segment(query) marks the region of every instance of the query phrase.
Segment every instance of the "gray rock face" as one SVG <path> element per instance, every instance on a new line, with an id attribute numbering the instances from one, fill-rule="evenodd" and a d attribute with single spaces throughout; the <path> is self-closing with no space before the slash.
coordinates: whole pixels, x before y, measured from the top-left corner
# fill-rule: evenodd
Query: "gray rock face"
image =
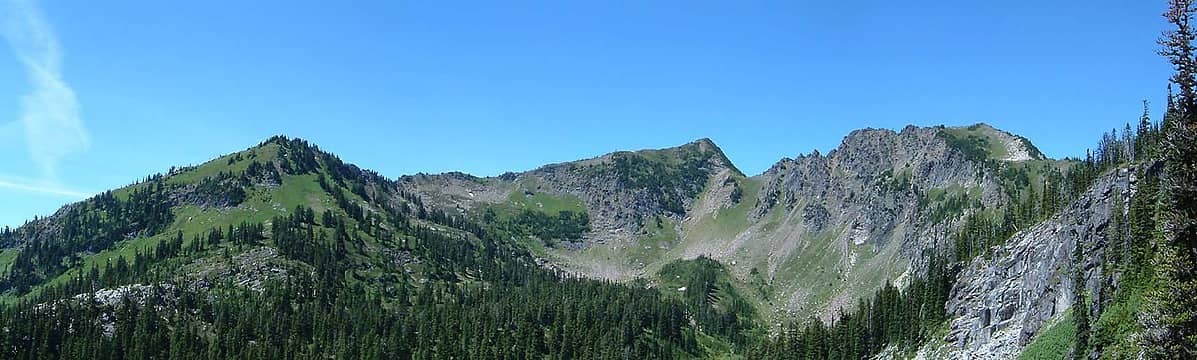
<path id="1" fill-rule="evenodd" d="M 406 191 L 419 194 L 425 202 L 443 208 L 455 208 L 464 212 L 484 204 L 501 202 L 524 187 L 531 192 L 573 196 L 581 200 L 588 211 L 593 230 L 589 237 L 593 241 L 604 242 L 613 238 L 623 240 L 632 236 L 646 217 L 661 215 L 680 219 L 693 204 L 709 178 L 731 171 L 738 172 L 713 142 L 708 139 L 701 139 L 691 143 L 668 149 L 613 153 L 591 159 L 548 165 L 523 173 L 510 173 L 490 178 L 480 178 L 458 173 L 408 176 L 400 179 L 400 186 Z"/>
<path id="2" fill-rule="evenodd" d="M 831 215 L 824 206 L 817 204 L 809 204 L 803 208 L 803 212 L 802 221 L 813 231 L 818 232 L 824 230 L 827 226 Z"/>
<path id="3" fill-rule="evenodd" d="M 195 183 L 173 188 L 167 192 L 172 206 L 187 205 L 192 205 L 202 208 L 228 208 L 237 206 L 244 200 L 245 196 L 244 188 L 248 185 L 231 178 L 218 181 L 208 179 Z M 277 186 L 279 182 L 269 183 L 269 186 Z"/>
<path id="4" fill-rule="evenodd" d="M 882 248 L 887 241 L 897 240 L 903 244 L 903 252 L 913 257 L 923 249 L 935 246 L 946 228 L 937 225 L 919 205 L 919 196 L 928 190 L 949 188 L 974 189 L 980 192 L 980 200 L 990 206 L 999 206 L 1005 201 L 989 169 L 970 160 L 939 137 L 940 127 L 924 128 L 908 126 L 900 132 L 884 129 L 865 129 L 851 132 L 839 148 L 824 156 L 817 153 L 792 159 L 784 159 L 760 176 L 769 179 L 759 195 L 761 205 L 754 215 L 758 220 L 783 203 L 787 210 L 795 206 L 803 206 L 803 220 L 806 230 L 816 232 L 826 229 L 849 228 L 858 230 Z M 809 212 L 812 206 L 823 209 L 823 216 Z"/>
<path id="5" fill-rule="evenodd" d="M 1106 229 L 1111 219 L 1111 203 L 1116 196 L 1129 196 L 1132 186 L 1128 170 L 1122 169 L 1100 177 L 1093 186 L 1067 207 L 1049 220 L 1016 234 L 1005 245 L 991 249 L 991 256 L 977 258 L 960 273 L 947 306 L 951 319 L 951 330 L 945 341 L 950 344 L 954 358 L 1006 359 L 1015 357 L 1042 329 L 1046 321 L 1070 308 L 1075 298 L 1072 273 L 1079 266 L 1084 270 L 1086 288 L 1090 294 L 1102 294 L 1100 261 L 1106 247 Z M 1073 250 L 1078 243 L 1083 244 L 1085 251 L 1084 262 L 1074 263 Z"/>
<path id="6" fill-rule="evenodd" d="M 95 305 L 112 308 L 119 306 L 126 301 L 139 306 L 145 306 L 152 298 L 159 306 L 172 305 L 178 298 L 178 290 L 173 284 L 155 284 L 151 285 L 139 284 L 132 284 L 109 288 L 100 289 L 93 292 L 75 295 L 73 299 L 77 301 L 90 301 Z"/>
<path id="7" fill-rule="evenodd" d="M 12 248 L 21 247 L 28 243 L 36 241 L 44 242 L 57 237 L 61 237 L 62 225 L 60 219 L 67 213 L 75 209 L 84 207 L 81 203 L 75 203 L 64 206 L 52 215 L 27 221 L 24 225 L 12 230 L 12 236 L 8 237 L 0 238 L 0 248 Z"/>
<path id="8" fill-rule="evenodd" d="M 694 204 L 696 197 L 707 184 L 708 179 L 726 171 L 737 171 L 713 142 L 706 138 L 672 149 L 660 150 L 664 156 L 680 158 L 665 160 L 663 168 L 669 174 L 653 174 L 644 181 L 638 181 L 639 174 L 628 174 L 636 168 L 620 165 L 635 162 L 624 160 L 639 158 L 627 152 L 616 153 L 585 161 L 547 166 L 529 173 L 525 176 L 537 179 L 549 192 L 576 196 L 585 203 L 596 228 L 602 232 L 632 233 L 638 229 L 642 220 L 653 215 L 664 215 L 680 219 Z M 660 181 L 663 187 L 645 186 L 664 179 L 671 181 Z M 654 167 L 653 172 L 663 169 Z"/>
<path id="9" fill-rule="evenodd" d="M 418 194 L 430 205 L 466 212 L 480 205 L 508 201 L 510 195 L 526 191 L 568 195 L 581 199 L 590 215 L 592 230 L 587 239 L 550 260 L 587 276 L 612 279 L 651 276 L 652 269 L 675 259 L 708 256 L 730 265 L 733 275 L 745 278 L 755 269 L 776 287 L 771 299 L 781 316 L 832 316 L 840 307 L 849 308 L 887 281 L 916 276 L 923 270 L 925 252 L 951 248 L 947 239 L 958 224 L 962 207 L 1002 206 L 1008 201 L 993 170 L 944 138 L 945 127 L 907 127 L 899 131 L 880 129 L 857 130 L 847 135 L 838 149 L 824 155 L 818 152 L 780 161 L 761 175 L 744 178 L 711 141 L 704 139 L 671 149 L 614 153 L 591 159 L 546 166 L 532 171 L 491 178 L 477 178 L 456 174 L 407 176 L 400 182 L 405 191 Z M 664 246 L 652 245 L 659 257 L 630 262 L 621 256 L 628 248 L 649 249 L 638 241 L 642 221 L 655 214 L 672 218 L 678 238 Z M 947 196 L 967 198 L 968 204 L 935 214 Z M 738 188 L 745 195 L 741 200 L 731 196 Z M 606 252 L 582 253 L 596 247 Z M 746 217 L 726 220 L 720 216 Z M 736 212 L 722 212 L 737 206 Z"/>
<path id="10" fill-rule="evenodd" d="M 294 269 L 281 257 L 276 249 L 271 247 L 261 246 L 236 255 L 227 261 L 216 258 L 207 258 L 201 259 L 183 266 L 183 273 L 187 274 L 185 281 L 189 286 L 197 288 L 209 288 L 216 284 L 224 282 L 262 292 L 266 283 L 272 280 L 279 280 L 287 278 Z"/>
<path id="11" fill-rule="evenodd" d="M 1002 206 L 1007 202 L 992 168 L 974 160 L 944 139 L 942 126 L 925 128 L 909 126 L 899 131 L 880 129 L 857 130 L 846 136 L 839 147 L 825 155 L 816 152 L 791 159 L 784 159 L 756 178 L 763 186 L 757 194 L 759 206 L 752 210 L 749 220 L 752 225 L 713 257 L 734 260 L 748 268 L 760 267 L 776 285 L 786 312 L 791 316 L 816 316 L 829 321 L 839 308 L 851 308 L 860 297 L 867 296 L 888 280 L 899 281 L 921 275 L 927 258 L 922 254 L 950 249 L 948 234 L 953 234 L 962 214 L 959 207 L 937 212 L 941 207 L 946 208 L 945 195 L 967 198 L 965 208 L 976 206 Z M 813 271 L 800 269 L 812 265 L 816 267 Z"/>

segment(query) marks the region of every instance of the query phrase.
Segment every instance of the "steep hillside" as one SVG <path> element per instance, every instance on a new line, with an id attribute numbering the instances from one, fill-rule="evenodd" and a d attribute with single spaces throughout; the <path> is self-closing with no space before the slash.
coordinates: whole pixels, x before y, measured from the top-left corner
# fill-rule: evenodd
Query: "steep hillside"
<path id="1" fill-rule="evenodd" d="M 1091 294 L 1113 294 L 1102 277 L 1111 274 L 1109 267 L 1115 264 L 1103 261 L 1110 243 L 1108 228 L 1115 212 L 1123 212 L 1126 208 L 1116 208 L 1114 204 L 1128 204 L 1134 184 L 1130 170 L 1122 169 L 1106 174 L 1069 206 L 1051 218 L 1013 236 L 1005 245 L 991 249 L 990 256 L 977 258 L 963 268 L 948 304 L 948 311 L 954 317 L 946 341 L 955 347 L 954 357 L 1012 358 L 1037 335 L 1051 319 L 1064 316 L 1076 300 L 1075 289 L 1083 289 Z M 1082 271 L 1084 284 L 1074 284 L 1074 273 Z M 1074 256 L 1078 245 L 1084 249 L 1083 257 L 1078 259 Z"/>
<path id="2" fill-rule="evenodd" d="M 401 187 L 420 196 L 431 205 L 478 217 L 493 213 L 504 219 L 504 214 L 541 213 L 557 217 L 563 212 L 587 214 L 587 231 L 577 236 L 541 236 L 533 245 L 541 256 L 570 271 L 597 278 L 625 280 L 641 276 L 645 265 L 661 259 L 662 246 L 669 246 L 677 241 L 675 223 L 681 222 L 703 194 L 714 184 L 725 189 L 723 196 L 729 199 L 742 176 L 715 144 L 706 138 L 677 147 L 666 149 L 616 152 L 595 158 L 547 166 L 520 174 L 511 173 L 492 178 L 477 178 L 462 174 L 405 176 L 399 180 Z"/>
<path id="3" fill-rule="evenodd" d="M 996 176 L 981 164 L 971 161 L 936 135 L 943 129 L 909 127 L 900 132 L 885 130 L 859 130 L 848 135 L 840 147 L 826 155 L 816 153 L 784 160 L 751 181 L 760 185 L 753 207 L 694 216 L 685 232 L 681 255 L 710 254 L 735 266 L 742 277 L 756 269 L 774 287 L 767 301 L 792 315 L 814 313 L 830 314 L 879 288 L 887 280 L 898 280 L 922 250 L 943 242 L 953 223 L 967 209 L 979 203 L 999 204 L 1008 201 L 999 195 Z M 939 219 L 931 219 L 935 208 L 953 206 L 938 215 Z"/>
<path id="4" fill-rule="evenodd" d="M 355 223 L 391 210 L 377 207 L 382 204 L 402 201 L 385 178 L 345 163 L 302 141 L 276 137 L 248 150 L 227 155 L 198 166 L 173 168 L 165 174 L 151 176 L 136 184 L 100 194 L 90 199 L 65 207 L 51 216 L 34 220 L 1 238 L 6 247 L 21 250 L 8 266 L 9 278 L 3 285 L 7 298 L 21 298 L 60 285 L 92 267 L 109 266 L 121 258 L 132 262 L 136 256 L 148 256 L 157 246 L 174 241 L 183 246 L 204 246 L 202 237 L 213 236 L 214 243 L 231 238 L 231 233 L 264 227 L 236 249 L 245 250 L 273 235 L 267 228 L 279 217 L 294 216 L 300 207 L 322 213 L 333 211 Z M 237 264 L 207 264 L 213 267 L 238 268 Z M 186 274 L 210 273 L 203 268 Z M 249 278 L 258 278 L 260 274 L 241 274 Z M 331 228 L 337 225 L 331 222 L 323 225 Z M 233 274 L 219 273 L 214 275 L 228 276 Z"/>
<path id="5" fill-rule="evenodd" d="M 402 186 L 431 204 L 480 217 L 522 210 L 542 211 L 554 216 L 563 211 L 588 213 L 589 231 L 562 241 L 543 239 L 528 241 L 547 265 L 590 277 L 620 280 L 639 278 L 655 279 L 657 270 L 671 261 L 706 256 L 727 264 L 738 286 L 751 293 L 758 309 L 778 320 L 815 313 L 826 316 L 881 287 L 887 280 L 900 282 L 923 271 L 924 254 L 956 246 L 949 238 L 970 214 L 983 211 L 991 216 L 1014 216 L 1016 205 L 1042 199 L 1045 182 L 1058 183 L 1069 162 L 1046 160 L 1026 139 L 981 124 L 960 128 L 910 126 L 899 132 L 881 129 L 856 130 L 847 136 L 840 147 L 825 156 L 817 152 L 794 159 L 783 159 L 763 174 L 749 177 L 739 172 L 712 141 L 705 139 L 671 149 L 611 153 L 594 159 L 551 165 L 530 172 L 480 179 L 461 174 L 423 175 L 402 178 Z M 1024 217 L 1041 217 L 1049 210 L 1032 207 Z"/>
<path id="6" fill-rule="evenodd" d="M 66 207 L 55 214 L 0 233 L 3 250 L 0 288 L 5 304 L 0 310 L 0 358 L 378 358 L 443 356 L 457 358 L 552 357 L 595 357 L 674 358 L 711 357 L 741 349 L 747 340 L 730 324 L 755 320 L 710 318 L 700 325 L 725 330 L 706 332 L 690 322 L 689 314 L 712 313 L 707 303 L 688 303 L 654 289 L 565 277 L 536 265 L 535 258 L 514 235 L 578 233 L 587 228 L 584 211 L 570 218 L 550 218 L 514 211 L 480 223 L 430 206 L 395 182 L 348 164 L 302 140 L 274 137 L 257 146 L 196 166 L 176 169 Z M 656 194 L 659 204 L 674 195 Z"/>
<path id="7" fill-rule="evenodd" d="M 110 317 L 122 311 L 149 311 L 136 303 L 165 302 L 164 308 L 209 315 L 174 318 L 167 326 L 177 329 L 218 327 L 213 307 L 233 313 L 257 310 L 249 305 L 212 300 L 212 294 L 265 294 L 294 308 L 327 306 L 338 301 L 386 309 L 370 321 L 412 325 L 395 334 L 414 334 L 435 308 L 454 317 L 436 319 L 446 337 L 463 327 L 495 328 L 494 321 L 509 322 L 537 354 L 559 354 L 588 346 L 629 351 L 651 357 L 706 357 L 762 350 L 753 345 L 785 324 L 813 317 L 830 323 L 863 306 L 892 306 L 896 298 L 941 305 L 949 280 L 943 259 L 980 257 L 1014 232 L 1053 215 L 1070 185 L 1063 174 L 1074 162 L 1044 159 L 1026 140 L 983 124 L 960 128 L 867 129 L 850 132 L 836 150 L 783 159 L 766 172 L 750 177 L 741 173 L 709 138 L 667 149 L 627 151 L 484 179 L 461 173 L 407 175 L 393 181 L 345 162 L 301 140 L 278 137 L 200 165 L 180 168 L 63 208 L 55 214 L 0 233 L 1 292 L 17 317 L 40 312 L 49 303 L 89 307 Z M 609 324 L 575 344 L 559 338 L 542 339 L 543 334 L 580 334 L 581 330 L 551 330 L 574 323 L 573 315 L 529 321 L 527 311 L 542 311 L 517 304 L 533 304 Z M 499 332 L 450 348 L 455 352 L 492 351 Z M 413 337 L 387 342 L 410 351 L 451 351 Z M 179 334 L 198 345 L 233 335 Z M 588 307 L 595 300 L 639 314 L 635 316 Z M 251 350 L 278 355 L 288 347 L 273 343 Z M 366 337 L 391 336 L 360 328 L 343 333 Z M 314 345 L 329 339 L 310 333 L 296 342 Z M 946 315 L 933 312 L 917 315 L 933 325 Z M 35 321 L 23 332 L 62 325 Z M 652 341 L 614 345 L 637 336 L 648 336 Z M 473 303 L 504 309 L 501 317 Z M 898 294 L 909 286 L 926 290 L 917 294 Z M 296 298 L 294 292 L 309 288 L 323 289 Z M 914 341 L 911 335 L 890 337 L 888 341 Z M 565 300 L 547 295 L 555 293 L 578 294 Z M 110 328 L 116 323 L 77 324 Z M 108 344 L 118 350 L 131 344 Z"/>

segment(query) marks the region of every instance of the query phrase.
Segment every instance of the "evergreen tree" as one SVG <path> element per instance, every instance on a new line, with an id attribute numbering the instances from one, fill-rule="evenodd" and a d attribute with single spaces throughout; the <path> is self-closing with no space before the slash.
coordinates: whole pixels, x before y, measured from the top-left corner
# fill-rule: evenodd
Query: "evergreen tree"
<path id="1" fill-rule="evenodd" d="M 1073 350 L 1073 359 L 1088 359 L 1089 348 L 1090 326 L 1089 315 L 1089 304 L 1088 300 L 1084 265 L 1085 259 L 1085 255 L 1084 245 L 1081 239 L 1078 239 L 1074 247 L 1073 258 L 1073 289 L 1075 300 L 1072 308 L 1073 318 L 1075 325 L 1075 334 Z"/>
<path id="2" fill-rule="evenodd" d="M 1155 142 L 1152 136 L 1153 126 L 1150 116 L 1148 100 L 1143 100 L 1143 111 L 1139 120 L 1135 140 L 1135 146 L 1136 160 L 1150 158 L 1154 151 L 1151 145 Z"/>
<path id="3" fill-rule="evenodd" d="M 1166 211 L 1165 230 L 1167 240 L 1157 252 L 1155 261 L 1163 286 L 1152 293 L 1147 320 L 1148 329 L 1145 338 L 1149 355 L 1171 358 L 1197 358 L 1197 158 L 1197 60 L 1194 56 L 1194 41 L 1197 37 L 1191 24 L 1196 9 L 1192 0 L 1170 0 L 1169 9 L 1163 16 L 1176 28 L 1165 33 L 1159 43 L 1164 47 L 1160 54 L 1168 58 L 1176 70 L 1171 79 L 1180 91 L 1169 110 L 1172 116 L 1167 117 L 1163 129 L 1164 186 Z"/>

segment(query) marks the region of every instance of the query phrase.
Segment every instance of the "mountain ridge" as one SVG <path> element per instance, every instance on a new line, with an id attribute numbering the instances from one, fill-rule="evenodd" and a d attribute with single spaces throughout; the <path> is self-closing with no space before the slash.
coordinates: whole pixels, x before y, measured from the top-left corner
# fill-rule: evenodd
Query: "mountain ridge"
<path id="1" fill-rule="evenodd" d="M 785 157 L 764 173 L 752 177 L 746 176 L 735 167 L 714 141 L 709 138 L 701 138 L 675 147 L 612 152 L 592 158 L 545 165 L 523 173 L 508 173 L 493 177 L 479 177 L 459 172 L 406 175 L 398 177 L 395 181 L 401 184 L 419 183 L 423 179 L 441 178 L 450 183 L 483 185 L 497 181 L 516 181 L 522 176 L 531 174 L 535 178 L 549 177 L 549 181 L 569 181 L 568 171 L 578 166 L 608 164 L 616 158 L 645 159 L 647 163 L 677 161 L 681 153 L 696 154 L 695 163 L 701 171 L 691 173 L 695 178 L 687 184 L 676 184 L 678 188 L 687 187 L 668 194 L 632 194 L 626 199 L 627 205 L 612 213 L 619 212 L 628 207 L 638 209 L 630 216 L 598 216 L 600 230 L 607 234 L 591 234 L 596 237 L 628 241 L 627 237 L 618 233 L 636 231 L 637 223 L 652 215 L 658 215 L 668 206 L 673 215 L 672 222 L 684 222 L 683 210 L 694 205 L 707 189 L 717 190 L 721 198 L 702 202 L 708 205 L 707 214 L 732 205 L 732 196 L 740 197 L 745 187 L 768 177 L 789 160 Z M 230 166 L 229 171 L 246 171 L 254 161 L 271 163 L 284 158 L 287 164 L 303 159 L 287 159 L 291 154 L 284 150 L 288 140 L 306 144 L 305 140 L 274 136 L 248 149 L 224 155 L 197 166 L 174 168 L 165 175 L 171 179 L 192 169 L 198 169 L 197 181 L 219 174 L 220 170 L 211 170 L 212 164 L 225 160 Z M 797 159 L 834 157 L 846 146 L 852 146 L 865 138 L 879 136 L 895 136 L 914 131 L 941 131 L 954 128 L 939 126 L 925 128 L 907 126 L 899 132 L 887 129 L 857 129 L 846 135 L 841 145 L 823 156 L 816 151 L 809 155 L 802 155 Z M 437 199 L 436 193 L 422 193 L 417 189 L 406 187 L 432 204 L 456 210 L 464 214 L 472 201 L 464 199 Z M 262 175 L 259 182 L 267 185 L 279 182 L 278 174 L 282 168 L 277 164 Z M 467 190 L 465 196 L 473 196 L 491 192 L 490 196 L 481 196 L 490 201 L 503 200 L 484 186 L 477 193 Z M 369 174 L 376 178 L 373 187 L 387 179 L 377 173 L 347 164 L 348 169 Z M 616 193 L 614 182 L 633 180 L 633 175 L 626 179 L 606 179 L 607 195 Z M 184 190 L 180 192 L 212 197 L 209 193 L 218 187 L 207 184 L 205 191 L 197 192 Z M 177 199 L 182 204 L 209 201 L 192 197 Z M 775 202 L 765 193 L 754 200 L 765 203 Z M 560 188 L 550 192 L 569 194 L 571 189 Z M 574 182 L 567 185 L 576 188 L 596 184 L 581 184 Z M 758 207 L 756 218 L 762 217 L 767 209 Z M 120 192 L 139 186 L 135 184 L 117 189 Z M 980 126 L 993 130 L 989 125 L 977 124 L 973 128 Z M 443 194 L 461 197 L 462 193 Z M 716 178 L 711 184 L 705 183 L 712 178 Z M 70 204 L 55 214 L 70 208 Z M 312 146 L 318 152 L 320 147 Z"/>
<path id="2" fill-rule="evenodd" d="M 6 301 L 27 301 L 55 294 L 89 271 L 166 246 L 166 254 L 186 253 L 187 260 L 162 260 L 179 268 L 158 270 L 178 281 L 212 288 L 226 278 L 253 289 L 315 271 L 332 271 L 388 292 L 412 280 L 467 282 L 484 280 L 489 261 L 447 262 L 436 248 L 415 251 L 410 242 L 439 233 L 475 251 L 494 248 L 512 252 L 514 264 L 533 265 L 557 273 L 650 288 L 688 284 L 661 276 L 715 271 L 720 296 L 713 306 L 775 325 L 810 315 L 828 322 L 857 301 L 893 282 L 902 286 L 927 271 L 926 255 L 954 247 L 948 235 L 960 228 L 970 213 L 1012 214 L 1003 209 L 1037 195 L 1025 185 L 1042 182 L 1067 163 L 1044 159 L 1005 160 L 984 149 L 1007 149 L 1014 136 L 996 140 L 982 136 L 999 130 L 977 126 L 982 133 L 957 142 L 943 133 L 958 128 L 909 126 L 901 130 L 863 129 L 850 132 L 836 150 L 783 159 L 763 173 L 746 177 L 711 139 L 703 138 L 670 148 L 612 152 L 592 158 L 546 165 L 524 172 L 482 178 L 459 172 L 405 175 L 393 179 L 346 162 L 303 139 L 274 136 L 248 149 L 224 155 L 199 165 L 178 168 L 63 208 L 56 214 L 0 235 L 0 268 L 10 269 L 3 287 Z M 272 225 L 292 221 L 346 240 L 347 262 L 332 270 L 323 269 L 276 237 L 293 231 Z M 96 218 L 115 218 L 118 222 L 91 233 L 73 229 Z M 234 252 L 227 257 L 205 258 L 207 241 Z M 144 215 L 125 215 L 128 209 L 144 209 Z M 158 218 L 149 226 L 138 221 Z M 395 278 L 392 268 L 407 274 Z M 36 249 L 37 258 L 22 249 Z M 235 234 L 233 245 L 222 245 Z M 693 283 L 678 288 L 703 287 Z"/>
<path id="3" fill-rule="evenodd" d="M 913 204 L 921 201 L 931 204 L 959 198 L 995 206 L 1015 202 L 1021 196 L 1002 189 L 998 168 L 1034 168 L 1031 173 L 1067 166 L 1067 161 L 1048 160 L 1018 137 L 984 124 L 961 127 L 906 127 L 899 131 L 887 129 L 858 129 L 845 136 L 842 145 L 824 155 L 814 152 L 794 159 L 784 158 L 764 173 L 748 177 L 718 160 L 686 186 L 703 189 L 667 211 L 617 181 L 600 184 L 573 182 L 568 169 L 595 165 L 621 155 L 639 155 L 680 150 L 689 145 L 704 144 L 727 160 L 711 139 L 701 139 L 672 148 L 615 152 L 589 159 L 548 165 L 531 171 L 461 182 L 451 176 L 434 181 L 435 174 L 411 183 L 407 190 L 424 195 L 427 202 L 466 213 L 497 204 L 520 203 L 518 197 L 564 196 L 590 212 L 593 229 L 580 241 L 549 248 L 540 255 L 569 271 L 592 277 L 623 280 L 648 277 L 668 261 L 706 256 L 728 263 L 743 283 L 750 283 L 753 269 L 767 275 L 766 283 L 782 273 L 808 273 L 794 268 L 787 254 L 808 246 L 835 246 L 837 257 L 803 260 L 824 268 L 817 277 L 844 282 L 836 273 L 853 272 L 847 269 L 876 267 L 856 263 L 879 252 L 887 273 L 906 274 L 911 264 L 899 260 L 921 261 L 915 254 L 943 245 L 958 219 L 948 219 L 933 229 L 900 225 L 917 223 L 921 209 L 910 207 L 897 223 L 877 223 L 832 216 L 841 213 L 871 214 L 866 219 L 893 217 L 872 211 L 895 211 L 901 203 Z M 910 275 L 868 275 L 868 285 L 830 291 L 832 295 L 815 295 L 817 312 L 829 317 L 840 304 L 882 285 L 885 278 L 905 278 Z M 826 186 L 833 181 L 857 184 L 853 189 L 838 189 L 832 197 L 826 188 L 810 199 L 800 201 L 792 194 L 805 192 L 812 180 Z M 765 300 L 786 304 L 795 314 L 810 305 L 809 285 L 789 290 L 797 298 Z M 827 212 L 822 202 L 835 197 L 852 198 L 862 192 L 890 198 L 855 199 L 853 207 Z M 1003 159 L 978 151 L 999 148 L 1024 147 L 1038 156 L 1022 159 Z M 796 176 L 796 169 L 825 169 L 799 182 L 784 180 L 785 175 Z M 920 201 L 918 186 L 948 190 Z M 973 136 L 953 142 L 943 133 L 959 129 Z M 811 227 L 804 237 L 821 237 L 819 245 L 790 236 Z M 879 247 L 861 253 L 853 248 L 865 245 L 871 238 Z M 612 199 L 632 199 L 610 211 L 606 203 Z M 918 154 L 934 143 L 934 155 Z M 899 156 L 881 165 L 871 160 Z M 878 189 L 876 181 L 886 181 L 889 190 Z M 911 179 L 928 181 L 909 189 Z M 890 209 L 874 209 L 873 204 L 890 204 Z M 904 167 L 926 165 L 916 173 Z M 935 238 L 926 243 L 913 243 L 926 236 Z M 836 168 L 853 169 L 851 177 Z M 951 164 L 965 164 L 962 168 L 950 170 Z M 786 205 L 781 211 L 774 207 L 779 201 Z M 884 246 L 891 242 L 902 246 L 891 248 Z M 827 267 L 841 268 L 831 273 Z"/>

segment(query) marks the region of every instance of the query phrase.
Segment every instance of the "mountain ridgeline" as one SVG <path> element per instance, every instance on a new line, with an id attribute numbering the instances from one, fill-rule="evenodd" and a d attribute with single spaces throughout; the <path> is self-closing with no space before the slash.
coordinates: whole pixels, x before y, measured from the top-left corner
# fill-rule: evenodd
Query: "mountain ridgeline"
<path id="1" fill-rule="evenodd" d="M 916 127 L 855 130 L 833 151 L 783 159 L 762 174 L 746 176 L 708 138 L 668 149 L 615 152 L 594 158 L 483 178 L 459 173 L 410 175 L 392 179 L 348 163 L 306 141 L 279 136 L 197 166 L 177 168 L 68 206 L 17 228 L 0 230 L 0 358 L 554 358 L 812 358 L 1017 356 L 1021 351 L 1057 351 L 1063 338 L 1071 350 L 1077 332 L 1059 336 L 1061 324 L 1092 323 L 1093 351 L 1129 351 L 1136 343 L 1121 335 L 1145 332 L 1141 326 L 1121 327 L 1136 309 L 1151 286 L 1150 248 L 1159 236 L 1151 223 L 1161 208 L 1146 196 L 1160 187 L 1160 128 L 1145 115 L 1145 125 L 1105 139 L 1088 159 L 1048 159 L 1026 139 L 983 124 L 964 127 Z"/>

